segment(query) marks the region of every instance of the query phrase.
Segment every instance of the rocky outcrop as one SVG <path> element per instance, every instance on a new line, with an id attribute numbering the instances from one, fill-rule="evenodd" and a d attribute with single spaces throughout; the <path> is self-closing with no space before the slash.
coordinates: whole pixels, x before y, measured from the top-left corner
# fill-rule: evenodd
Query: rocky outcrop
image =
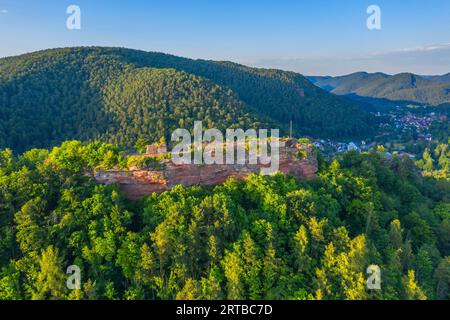
<path id="1" fill-rule="evenodd" d="M 168 160 L 163 160 L 163 169 L 157 170 L 148 170 L 132 168 L 128 171 L 117 170 L 99 171 L 94 172 L 94 178 L 99 182 L 107 185 L 112 184 L 118 184 L 127 197 L 131 199 L 136 199 L 154 193 L 160 193 L 171 189 L 176 185 L 182 185 L 186 187 L 198 185 L 216 185 L 221 184 L 229 178 L 244 179 L 252 173 L 259 174 L 263 165 L 237 164 L 229 165 L 225 164 L 221 165 L 201 165 L 187 164 L 177 165 Z M 316 177 L 317 169 L 317 159 L 311 148 L 297 143 L 285 144 L 287 146 L 280 151 L 279 171 L 296 177 L 300 179 L 312 179 Z M 299 150 L 304 150 L 306 157 L 302 157 L 299 153 Z"/>

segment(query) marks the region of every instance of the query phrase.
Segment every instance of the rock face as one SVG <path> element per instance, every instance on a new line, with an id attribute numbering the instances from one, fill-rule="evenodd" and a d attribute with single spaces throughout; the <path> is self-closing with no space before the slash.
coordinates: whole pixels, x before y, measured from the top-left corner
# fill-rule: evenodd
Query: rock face
<path id="1" fill-rule="evenodd" d="M 229 178 L 244 179 L 252 173 L 258 174 L 264 166 L 260 164 L 244 164 L 200 165 L 188 164 L 176 165 L 170 160 L 162 160 L 164 169 L 158 170 L 150 170 L 146 169 L 132 168 L 128 171 L 124 171 L 115 169 L 106 171 L 98 171 L 94 173 L 94 178 L 100 183 L 108 185 L 113 184 L 118 184 L 128 199 L 136 199 L 154 193 L 161 193 L 168 190 L 179 184 L 186 187 L 198 185 L 216 185 L 224 183 Z M 311 148 L 289 140 L 285 147 L 280 150 L 279 171 L 296 177 L 302 179 L 312 179 L 316 177 L 317 169 L 317 159 Z M 299 150 L 303 150 L 306 157 L 300 157 Z"/>

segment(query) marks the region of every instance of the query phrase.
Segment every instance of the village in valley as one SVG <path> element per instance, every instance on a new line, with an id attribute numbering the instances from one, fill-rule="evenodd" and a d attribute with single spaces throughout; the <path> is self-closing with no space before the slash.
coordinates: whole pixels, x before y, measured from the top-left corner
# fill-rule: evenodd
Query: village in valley
<path id="1" fill-rule="evenodd" d="M 379 134 L 372 139 L 339 141 L 330 139 L 326 139 L 308 138 L 314 143 L 315 147 L 323 153 L 327 157 L 332 157 L 337 154 L 351 151 L 362 152 L 368 151 L 379 146 L 383 146 L 386 151 L 386 156 L 391 157 L 395 155 L 401 157 L 406 157 L 412 159 L 420 158 L 421 152 L 432 143 L 435 138 L 435 131 L 433 127 L 437 128 L 441 125 L 448 123 L 448 114 L 444 111 L 426 111 L 425 108 L 415 108 L 397 106 L 385 112 L 373 112 L 379 122 Z"/>

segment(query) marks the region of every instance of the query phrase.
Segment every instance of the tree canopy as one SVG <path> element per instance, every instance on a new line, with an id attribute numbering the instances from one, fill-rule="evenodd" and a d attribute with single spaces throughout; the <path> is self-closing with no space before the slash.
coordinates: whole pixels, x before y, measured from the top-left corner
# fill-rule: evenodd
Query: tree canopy
<path id="1" fill-rule="evenodd" d="M 362 154 L 350 152 L 330 163 L 324 163 L 317 179 L 310 181 L 300 181 L 282 174 L 271 176 L 253 175 L 241 181 L 231 179 L 219 186 L 185 188 L 178 186 L 164 193 L 150 195 L 137 201 L 126 200 L 117 186 L 98 185 L 84 172 L 94 166 L 116 166 L 120 164 L 121 153 L 111 145 L 70 141 L 50 151 L 34 149 L 17 156 L 7 149 L 0 152 L 0 299 L 450 299 L 450 196 L 448 180 L 420 176 L 412 160 L 399 158 L 387 159 L 378 151 Z M 78 265 L 81 271 L 81 290 L 70 290 L 65 286 L 69 265 Z M 381 271 L 381 290 L 370 290 L 366 284 L 369 265 L 378 265 Z"/>

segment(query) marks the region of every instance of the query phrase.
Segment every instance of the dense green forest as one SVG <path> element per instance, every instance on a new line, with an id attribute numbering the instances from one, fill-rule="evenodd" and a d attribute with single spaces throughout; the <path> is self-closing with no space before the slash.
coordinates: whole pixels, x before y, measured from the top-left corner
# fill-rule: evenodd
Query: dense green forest
<path id="1" fill-rule="evenodd" d="M 437 142 L 429 144 L 418 161 L 387 155 L 382 147 L 365 153 L 347 152 L 328 162 L 319 155 L 319 174 L 315 180 L 303 181 L 281 174 L 270 176 L 253 175 L 242 181 L 230 179 L 222 185 L 211 187 L 177 187 L 165 193 L 151 195 L 139 200 L 126 200 L 118 186 L 97 185 L 90 173 L 98 169 L 124 168 L 137 161 L 154 161 L 150 158 L 126 156 L 132 148 L 144 149 L 148 143 L 168 139 L 170 132 L 179 127 L 192 129 L 194 120 L 202 120 L 205 128 L 280 128 L 285 134 L 292 119 L 295 135 L 334 138 L 363 137 L 373 135 L 377 122 L 356 104 L 318 88 L 301 75 L 292 72 L 251 68 L 233 63 L 189 59 L 164 54 L 117 48 L 86 47 L 47 50 L 0 60 L 0 300 L 8 299 L 450 299 L 450 145 L 447 122 L 432 130 Z M 81 290 L 68 290 L 66 268 L 72 264 L 81 268 Z M 381 271 L 381 290 L 370 290 L 366 284 L 369 265 L 379 266 Z"/>
<path id="2" fill-rule="evenodd" d="M 395 157 L 389 160 L 381 150 L 362 154 L 350 152 L 329 163 L 321 160 L 319 177 L 312 181 L 300 181 L 282 174 L 267 177 L 254 175 L 244 181 L 230 180 L 217 187 L 178 187 L 159 195 L 154 194 L 138 201 L 127 201 L 116 186 L 97 185 L 84 171 L 94 167 L 110 168 L 118 165 L 124 160 L 120 149 L 112 145 L 69 141 L 51 151 L 34 149 L 17 156 L 7 149 L 0 152 L 0 299 L 450 299 L 450 185 L 447 178 L 422 177 L 412 160 Z M 66 270 L 69 265 L 79 265 L 82 275 L 82 290 L 66 289 Z M 366 286 L 368 265 L 378 265 L 381 269 L 381 290 L 369 290 Z M 164 77 L 167 71 L 145 71 Z"/>
<path id="3" fill-rule="evenodd" d="M 19 56 L 0 59 L 0 148 L 8 147 L 18 153 L 35 147 L 46 148 L 58 145 L 63 141 L 74 139 L 85 141 L 100 139 L 106 142 L 118 143 L 130 147 L 140 138 L 157 141 L 179 127 L 191 129 L 195 120 L 203 120 L 206 127 L 215 127 L 222 130 L 229 127 L 256 128 L 281 128 L 286 134 L 291 120 L 294 124 L 294 133 L 321 137 L 356 137 L 370 135 L 374 130 L 374 119 L 352 102 L 344 100 L 313 85 L 301 75 L 291 72 L 251 68 L 232 63 L 189 59 L 163 54 L 126 49 L 91 47 L 47 50 Z"/>

